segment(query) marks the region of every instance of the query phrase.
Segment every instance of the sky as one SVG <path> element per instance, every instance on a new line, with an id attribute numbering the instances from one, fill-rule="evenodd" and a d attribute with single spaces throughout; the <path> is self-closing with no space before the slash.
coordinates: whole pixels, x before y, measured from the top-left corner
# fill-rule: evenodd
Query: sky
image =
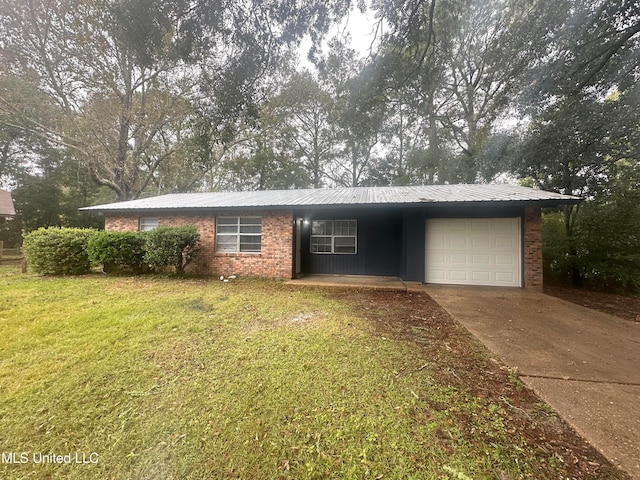
<path id="1" fill-rule="evenodd" d="M 360 12 L 358 8 L 354 6 L 348 16 L 337 26 L 331 29 L 327 37 L 329 39 L 337 35 L 344 35 L 349 34 L 351 37 L 350 47 L 360 54 L 361 58 L 369 55 L 370 49 L 375 36 L 375 22 L 374 13 L 370 11 L 364 13 Z M 308 53 L 311 47 L 311 40 L 307 38 L 302 43 L 300 48 L 301 66 L 310 70 L 315 70 L 314 65 L 309 62 L 307 58 Z M 326 49 L 326 41 L 322 46 Z"/>

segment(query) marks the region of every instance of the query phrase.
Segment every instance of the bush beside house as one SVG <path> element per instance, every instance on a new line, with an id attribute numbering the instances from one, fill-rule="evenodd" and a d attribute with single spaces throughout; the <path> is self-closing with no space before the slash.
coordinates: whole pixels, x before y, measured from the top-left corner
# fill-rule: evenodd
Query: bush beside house
<path id="1" fill-rule="evenodd" d="M 46 275 L 74 275 L 90 273 L 91 265 L 87 251 L 87 245 L 90 238 L 97 231 L 90 229 L 50 227 L 52 228 L 40 228 L 24 235 L 23 244 L 23 252 L 28 265 L 34 272 Z"/>
<path id="2" fill-rule="evenodd" d="M 108 268 L 119 267 L 129 268 L 136 273 L 140 273 L 147 267 L 154 269 L 161 269 L 165 267 L 174 267 L 177 274 L 182 275 L 199 250 L 200 238 L 196 226 L 162 227 L 150 232 L 108 232 L 77 228 L 41 228 L 24 235 L 23 244 L 24 255 L 30 269 L 36 273 L 47 275 L 76 275 L 90 273 L 92 266 L 102 265 Z"/>
<path id="3" fill-rule="evenodd" d="M 146 240 L 144 232 L 116 232 L 98 231 L 89 239 L 88 246 L 88 253 L 91 263 L 95 265 L 102 265 L 105 272 L 111 271 L 118 268 L 131 269 L 134 273 L 139 273 L 143 271 L 145 267 L 145 244 Z"/>
<path id="4" fill-rule="evenodd" d="M 640 293 L 640 201 L 640 197 L 629 195 L 607 201 L 590 201 L 583 204 L 571 222 L 567 224 L 566 213 L 561 211 L 548 212 L 543 217 L 543 258 L 546 278 L 557 283 L 571 284 L 575 287 L 586 287 L 594 289 L 632 293 Z"/>
<path id="5" fill-rule="evenodd" d="M 173 227 L 159 227 L 151 231 L 146 233 L 145 253 L 144 258 L 146 263 L 153 268 L 174 267 L 177 274 L 182 276 L 186 267 L 195 257 L 200 247 L 200 236 L 196 226 L 192 225 L 187 226 Z"/>

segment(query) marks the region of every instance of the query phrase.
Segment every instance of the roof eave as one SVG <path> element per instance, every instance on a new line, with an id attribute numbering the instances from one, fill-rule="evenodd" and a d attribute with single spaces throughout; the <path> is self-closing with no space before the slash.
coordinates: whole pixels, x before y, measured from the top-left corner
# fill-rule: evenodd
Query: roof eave
<path id="1" fill-rule="evenodd" d="M 581 203 L 583 199 L 575 197 L 568 198 L 548 199 L 490 200 L 466 201 L 448 201 L 392 203 L 336 204 L 311 204 L 277 205 L 231 206 L 202 206 L 180 207 L 152 207 L 114 208 L 104 209 L 93 207 L 80 208 L 81 211 L 95 212 L 102 214 L 117 214 L 146 212 L 153 213 L 165 213 L 170 212 L 181 213 L 231 211 L 244 211 L 248 210 L 257 211 L 280 210 L 319 209 L 347 209 L 402 208 L 433 208 L 459 206 L 525 206 L 554 207 L 565 205 L 573 205 Z"/>

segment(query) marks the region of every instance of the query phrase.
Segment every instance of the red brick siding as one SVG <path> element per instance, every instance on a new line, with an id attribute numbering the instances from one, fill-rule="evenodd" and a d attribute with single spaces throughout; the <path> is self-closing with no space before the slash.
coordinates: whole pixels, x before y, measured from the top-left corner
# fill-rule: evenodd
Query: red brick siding
<path id="1" fill-rule="evenodd" d="M 214 253 L 215 274 L 226 275 L 237 274 L 241 275 L 288 279 L 292 277 L 292 263 L 293 215 L 291 211 L 283 212 L 249 212 L 225 213 L 225 215 L 262 216 L 262 235 L 261 254 Z"/>
<path id="2" fill-rule="evenodd" d="M 137 231 L 139 227 L 139 216 L 138 216 L 120 214 L 116 216 L 109 215 L 105 215 L 105 230 L 110 231 Z"/>
<path id="3" fill-rule="evenodd" d="M 224 216 L 240 215 L 245 216 L 262 216 L 262 238 L 261 253 L 232 254 L 215 252 L 215 215 L 198 215 L 192 214 L 170 215 L 146 215 L 158 217 L 160 226 L 179 226 L 192 224 L 197 226 L 201 236 L 201 243 L 202 247 L 190 269 L 199 273 L 209 273 L 228 276 L 234 274 L 246 276 L 258 276 L 274 278 L 291 278 L 292 268 L 292 239 L 293 235 L 292 218 L 292 211 L 279 212 L 226 212 Z M 126 231 L 138 231 L 139 219 L 140 215 L 114 214 L 105 214 L 105 230 Z"/>
<path id="4" fill-rule="evenodd" d="M 543 283 L 542 240 L 542 226 L 541 211 L 540 207 L 525 207 L 524 232 L 524 259 L 525 287 L 542 291 Z"/>

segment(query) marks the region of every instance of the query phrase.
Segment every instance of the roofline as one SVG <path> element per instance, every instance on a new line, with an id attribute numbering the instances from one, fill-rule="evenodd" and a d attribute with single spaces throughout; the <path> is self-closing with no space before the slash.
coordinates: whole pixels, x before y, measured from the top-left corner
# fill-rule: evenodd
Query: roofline
<path id="1" fill-rule="evenodd" d="M 403 203 L 377 203 L 355 204 L 312 204 L 278 205 L 235 206 L 171 207 L 141 208 L 114 208 L 102 209 L 94 207 L 83 207 L 78 210 L 104 214 L 115 213 L 131 213 L 144 212 L 165 213 L 169 212 L 184 213 L 190 212 L 247 211 L 299 210 L 304 209 L 322 210 L 331 209 L 377 209 L 382 208 L 386 209 L 399 208 L 425 208 L 432 209 L 456 206 L 536 206 L 545 208 L 566 205 L 575 205 L 581 203 L 585 199 L 573 197 L 560 199 L 501 200 L 466 201 Z"/>

